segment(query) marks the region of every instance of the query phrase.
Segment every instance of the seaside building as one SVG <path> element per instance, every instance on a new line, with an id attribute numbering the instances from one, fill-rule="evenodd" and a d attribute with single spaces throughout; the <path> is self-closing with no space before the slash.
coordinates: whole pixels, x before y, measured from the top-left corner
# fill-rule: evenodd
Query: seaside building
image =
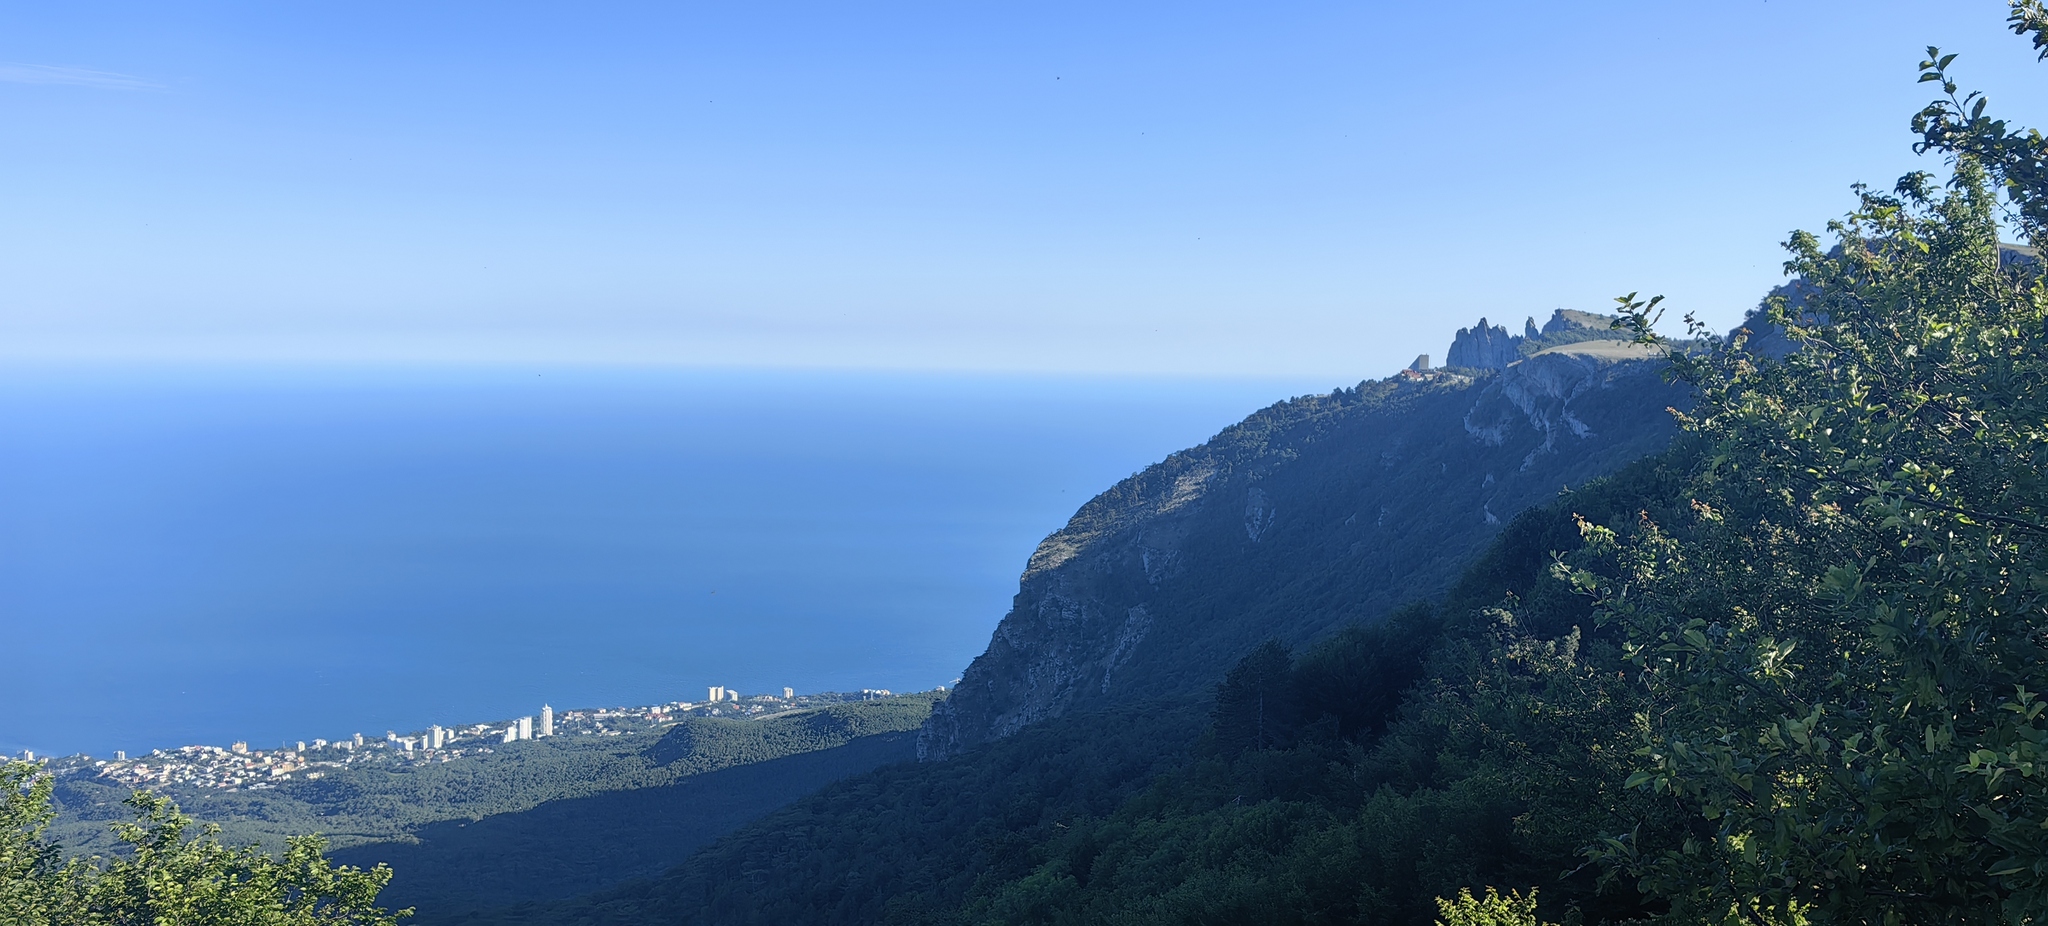
<path id="1" fill-rule="evenodd" d="M 236 741 L 231 746 L 231 751 L 239 755 L 246 755 L 250 752 L 246 741 Z"/>
<path id="2" fill-rule="evenodd" d="M 518 731 L 516 725 L 508 725 L 503 734 L 502 742 L 507 744 L 515 742 L 518 738 Z"/>
<path id="3" fill-rule="evenodd" d="M 540 714 L 540 726 L 539 735 L 543 737 L 554 736 L 554 714 L 551 705 L 544 704 Z"/>
<path id="4" fill-rule="evenodd" d="M 533 738 L 533 718 L 529 716 L 519 718 L 517 727 L 519 740 L 529 740 Z"/>
<path id="5" fill-rule="evenodd" d="M 306 751 L 307 747 L 305 741 L 296 741 L 296 751 L 302 753 Z"/>
<path id="6" fill-rule="evenodd" d="M 119 750 L 115 750 L 115 759 L 118 761 L 125 761 L 127 758 L 125 751 Z"/>
<path id="7" fill-rule="evenodd" d="M 362 747 L 365 743 L 365 738 L 360 732 L 353 735 L 353 747 Z"/>
<path id="8" fill-rule="evenodd" d="M 725 688 L 722 686 L 712 686 L 708 688 L 707 702 L 718 702 L 725 700 Z"/>
<path id="9" fill-rule="evenodd" d="M 726 700 L 734 702 L 740 701 L 740 696 L 736 689 L 725 689 Z"/>
<path id="10" fill-rule="evenodd" d="M 427 739 L 429 748 L 437 750 L 444 748 L 448 731 L 437 725 L 432 725 L 429 730 Z"/>
<path id="11" fill-rule="evenodd" d="M 782 690 L 784 700 L 793 699 L 794 695 L 793 688 L 785 686 Z"/>

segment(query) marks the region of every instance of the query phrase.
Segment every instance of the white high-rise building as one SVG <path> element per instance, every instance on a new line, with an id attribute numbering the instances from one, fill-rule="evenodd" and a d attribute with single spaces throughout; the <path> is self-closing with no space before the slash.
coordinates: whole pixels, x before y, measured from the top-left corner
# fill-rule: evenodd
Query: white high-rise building
<path id="1" fill-rule="evenodd" d="M 125 761 L 127 758 L 125 751 L 119 750 L 115 750 L 115 759 L 118 761 Z"/>
<path id="2" fill-rule="evenodd" d="M 793 699 L 794 695 L 793 688 L 785 686 L 782 690 L 784 699 Z"/>
<path id="3" fill-rule="evenodd" d="M 502 743 L 509 743 L 515 742 L 518 738 L 518 730 L 516 725 L 508 725 L 503 734 Z"/>
<path id="4" fill-rule="evenodd" d="M 439 750 L 445 746 L 447 730 L 437 725 L 432 725 L 428 733 L 428 740 L 429 748 Z"/>
<path id="5" fill-rule="evenodd" d="M 305 741 L 297 741 L 296 746 L 296 751 L 302 753 L 306 751 L 307 747 Z"/>
<path id="6" fill-rule="evenodd" d="M 518 739 L 523 740 L 529 740 L 533 738 L 533 718 L 529 716 L 519 718 L 518 725 Z"/>
<path id="7" fill-rule="evenodd" d="M 548 737 L 554 735 L 554 714 L 551 705 L 544 704 L 540 714 L 540 723 L 539 736 Z"/>
<path id="8" fill-rule="evenodd" d="M 736 689 L 724 689 L 726 700 L 737 702 L 740 700 L 740 696 Z"/>
<path id="9" fill-rule="evenodd" d="M 357 733 L 353 735 L 353 745 L 356 747 L 362 747 L 365 743 L 365 739 L 362 733 Z"/>
<path id="10" fill-rule="evenodd" d="M 714 702 L 718 702 L 725 699 L 725 690 L 723 686 L 710 686 L 708 689 L 707 701 Z"/>

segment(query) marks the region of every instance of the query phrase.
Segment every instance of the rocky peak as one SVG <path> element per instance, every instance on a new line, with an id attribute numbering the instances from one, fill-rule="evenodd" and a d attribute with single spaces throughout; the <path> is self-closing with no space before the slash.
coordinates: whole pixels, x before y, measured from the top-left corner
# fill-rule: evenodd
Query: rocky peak
<path id="1" fill-rule="evenodd" d="M 1474 327 L 1458 329 L 1446 356 L 1446 366 L 1453 368 L 1490 369 L 1504 369 L 1508 364 L 1520 359 L 1520 345 L 1522 338 L 1511 335 L 1504 326 L 1490 326 L 1488 320 L 1482 316 Z"/>

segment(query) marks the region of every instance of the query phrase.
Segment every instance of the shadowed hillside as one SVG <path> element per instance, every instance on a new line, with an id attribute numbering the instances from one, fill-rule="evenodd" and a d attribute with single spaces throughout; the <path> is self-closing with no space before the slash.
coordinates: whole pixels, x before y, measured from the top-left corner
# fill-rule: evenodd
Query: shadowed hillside
<path id="1" fill-rule="evenodd" d="M 1013 607 L 947 701 L 936 708 L 920 739 L 921 756 L 941 759 L 1039 721 L 1093 705 L 1198 693 L 1262 639 L 1302 644 L 1346 623 L 1376 619 L 1401 603 L 1439 593 L 1514 514 L 1665 446 L 1672 431 L 1667 406 L 1684 403 L 1684 391 L 1661 382 L 1656 362 L 1609 338 L 1550 348 L 1494 374 L 1416 373 L 1273 405 L 1198 447 L 1175 454 L 1096 497 L 1038 547 L 1027 566 Z"/>

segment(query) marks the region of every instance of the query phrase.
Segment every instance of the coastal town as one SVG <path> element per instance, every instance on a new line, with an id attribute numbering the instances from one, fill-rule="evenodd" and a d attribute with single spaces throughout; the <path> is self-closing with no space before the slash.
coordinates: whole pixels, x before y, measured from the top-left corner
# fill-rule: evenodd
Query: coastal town
<path id="1" fill-rule="evenodd" d="M 199 788 L 231 791 L 268 789 L 290 780 L 315 780 L 342 770 L 370 766 L 399 767 L 451 762 L 515 747 L 524 741 L 557 737 L 627 736 L 662 732 L 689 717 L 763 719 L 840 703 L 894 697 L 887 688 L 799 695 L 786 686 L 777 694 L 744 695 L 726 686 L 708 686 L 706 699 L 633 707 L 588 708 L 559 711 L 544 703 L 536 714 L 484 722 L 386 732 L 379 737 L 356 732 L 333 739 L 319 738 L 283 743 L 274 748 L 259 748 L 241 740 L 228 745 L 190 745 L 155 750 L 132 757 L 118 750 L 110 760 L 84 755 L 40 758 L 28 751 L 19 758 L 40 762 L 58 775 L 88 775 L 136 789 Z"/>

